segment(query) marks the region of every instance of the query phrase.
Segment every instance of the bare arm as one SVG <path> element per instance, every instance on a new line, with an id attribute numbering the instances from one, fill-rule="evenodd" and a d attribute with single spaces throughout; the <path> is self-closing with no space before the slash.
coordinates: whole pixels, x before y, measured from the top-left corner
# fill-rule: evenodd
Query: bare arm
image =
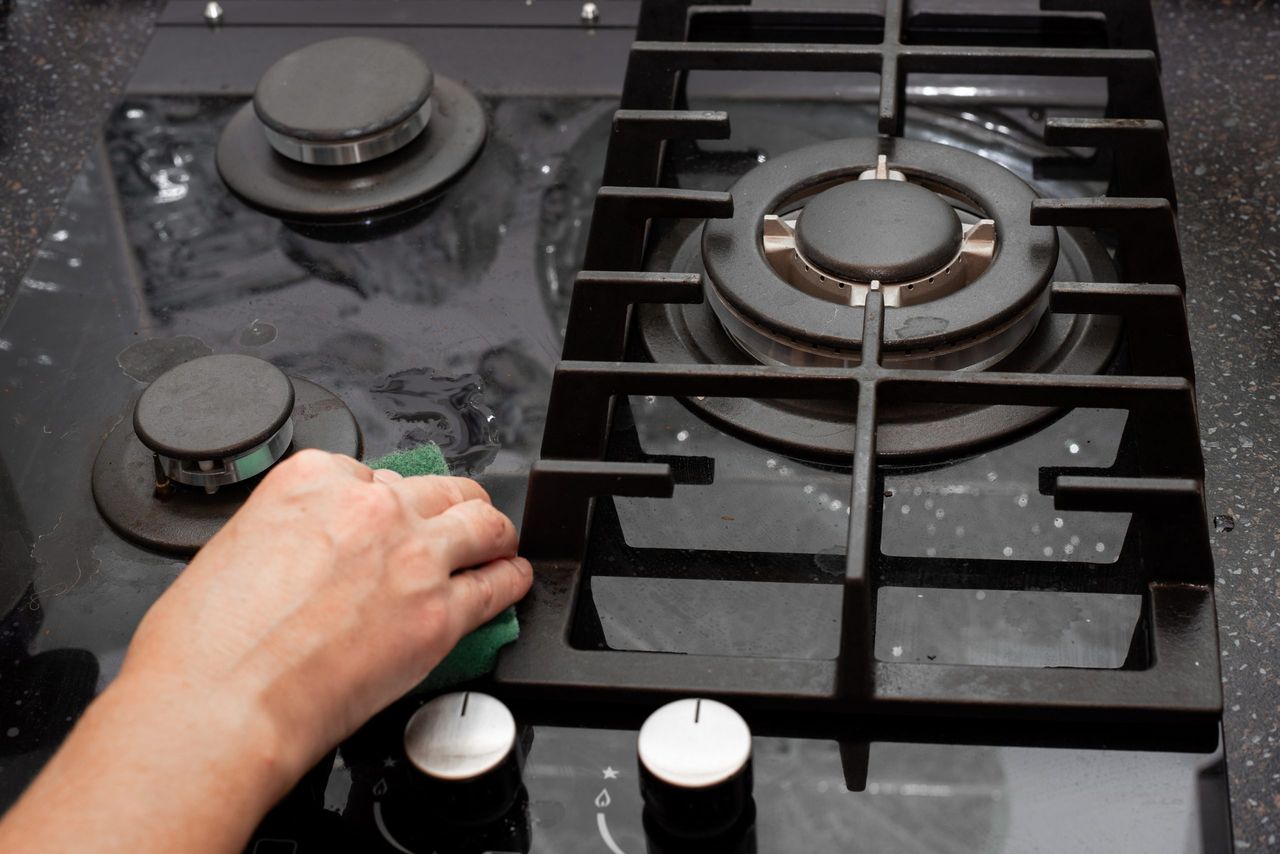
<path id="1" fill-rule="evenodd" d="M 69 850 L 223 852 L 239 851 L 263 815 L 324 752 L 418 682 L 466 634 L 524 595 L 531 582 L 531 567 L 515 555 L 516 531 L 476 483 L 462 478 L 402 478 L 390 472 L 374 472 L 352 459 L 306 450 L 278 466 L 147 613 L 133 639 L 119 676 L 89 708 L 62 747 L 0 824 L 0 850 L 11 852 Z"/>

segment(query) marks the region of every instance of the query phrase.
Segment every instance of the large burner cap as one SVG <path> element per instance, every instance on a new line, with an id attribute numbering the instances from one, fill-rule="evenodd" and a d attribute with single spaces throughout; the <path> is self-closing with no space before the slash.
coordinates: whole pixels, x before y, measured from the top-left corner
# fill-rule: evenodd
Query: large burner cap
<path id="1" fill-rule="evenodd" d="M 434 77 L 431 69 L 415 51 L 400 42 L 379 38 L 349 37 L 323 41 L 297 50 L 277 62 L 261 78 L 254 94 L 254 109 L 273 148 L 285 156 L 304 163 L 335 165 L 366 162 L 404 147 L 422 131 L 430 117 Z"/>
<path id="2" fill-rule="evenodd" d="M 931 190 L 905 181 L 883 180 L 859 180 L 842 183 L 815 196 L 803 207 L 796 225 L 796 243 L 802 254 L 815 265 L 836 276 L 859 282 L 896 282 L 924 276 L 945 266 L 961 248 L 962 226 L 952 207 Z"/>
<path id="3" fill-rule="evenodd" d="M 216 354 L 186 362 L 162 374 L 141 394 L 134 412 L 134 430 L 140 441 L 154 452 L 172 459 L 213 461 L 237 457 L 267 442 L 283 427 L 294 407 L 294 388 L 288 377 L 272 364 L 256 357 L 234 354 Z"/>

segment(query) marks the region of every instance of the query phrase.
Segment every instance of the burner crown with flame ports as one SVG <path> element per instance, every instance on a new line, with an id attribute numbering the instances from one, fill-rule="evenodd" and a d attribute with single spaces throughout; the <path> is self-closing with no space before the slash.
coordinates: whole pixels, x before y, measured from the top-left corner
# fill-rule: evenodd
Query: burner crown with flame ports
<path id="1" fill-rule="evenodd" d="M 786 215 L 766 214 L 763 226 L 763 247 L 766 258 L 780 277 L 798 289 L 831 302 L 854 306 L 864 306 L 868 290 L 881 289 L 887 307 L 916 304 L 942 297 L 977 279 L 988 267 L 995 248 L 995 222 L 989 218 L 963 225 L 955 210 L 939 194 L 907 180 L 903 173 L 888 169 L 886 156 L 880 154 L 876 169 L 863 172 L 857 180 L 840 183 L 815 195 L 799 210 Z"/>

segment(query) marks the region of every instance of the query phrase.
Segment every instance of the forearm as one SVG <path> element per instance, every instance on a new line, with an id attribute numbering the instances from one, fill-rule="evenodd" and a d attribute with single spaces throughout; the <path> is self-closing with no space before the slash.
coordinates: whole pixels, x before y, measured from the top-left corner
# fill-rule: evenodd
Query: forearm
<path id="1" fill-rule="evenodd" d="M 195 685 L 158 685 L 155 679 L 120 678 L 91 705 L 57 754 L 0 824 L 0 850 L 8 852 L 90 850 L 104 852 L 232 852 L 241 850 L 262 815 L 284 792 L 293 773 L 277 755 L 272 734 L 256 711 L 237 700 L 203 695 Z"/>

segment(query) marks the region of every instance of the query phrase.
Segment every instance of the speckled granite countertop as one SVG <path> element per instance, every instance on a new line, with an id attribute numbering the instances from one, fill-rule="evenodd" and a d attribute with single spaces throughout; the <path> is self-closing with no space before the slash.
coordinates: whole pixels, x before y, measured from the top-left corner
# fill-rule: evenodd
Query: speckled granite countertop
<path id="1" fill-rule="evenodd" d="M 1280 5 L 1274 2 L 1182 2 L 1159 0 L 1156 5 L 1180 209 L 1180 220 L 1208 475 L 1210 512 L 1221 519 L 1214 539 L 1219 581 L 1219 609 L 1225 678 L 1226 723 L 1236 840 L 1239 850 L 1280 850 L 1275 823 L 1280 810 L 1280 583 L 1275 558 L 1280 538 L 1280 207 Z M 51 223 L 82 158 L 146 42 L 161 0 L 17 0 L 0 24 L 0 293 L 11 292 Z"/>

